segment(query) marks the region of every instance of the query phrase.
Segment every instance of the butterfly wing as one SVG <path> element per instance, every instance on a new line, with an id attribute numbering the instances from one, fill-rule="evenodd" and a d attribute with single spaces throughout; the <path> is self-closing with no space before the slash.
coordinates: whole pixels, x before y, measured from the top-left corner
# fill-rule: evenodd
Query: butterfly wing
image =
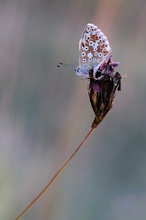
<path id="1" fill-rule="evenodd" d="M 88 23 L 85 27 L 82 37 L 79 42 L 79 66 L 83 69 L 89 68 L 96 67 L 96 69 L 103 63 L 107 55 L 109 55 L 111 49 L 108 41 L 106 37 L 96 25 Z"/>

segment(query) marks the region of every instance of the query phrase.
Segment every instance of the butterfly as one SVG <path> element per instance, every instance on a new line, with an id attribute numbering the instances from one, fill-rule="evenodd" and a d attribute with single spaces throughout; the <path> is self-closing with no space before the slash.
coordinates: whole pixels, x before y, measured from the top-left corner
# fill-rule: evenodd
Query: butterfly
<path id="1" fill-rule="evenodd" d="M 93 69 L 93 78 L 97 79 L 96 78 L 96 73 L 101 65 L 103 64 L 106 59 L 106 58 L 110 53 L 111 49 L 107 38 L 101 31 L 98 27 L 93 24 L 89 23 L 85 26 L 85 27 L 81 38 L 79 42 L 79 66 L 76 68 L 75 69 L 76 74 L 85 78 L 89 78 L 90 77 L 89 74 L 90 69 Z"/>
<path id="2" fill-rule="evenodd" d="M 95 114 L 95 118 L 92 124 L 92 128 L 96 128 L 100 122 L 101 122 L 112 107 L 116 92 L 121 90 L 121 76 L 119 72 L 115 72 L 115 67 L 119 66 L 119 62 L 113 62 L 112 56 L 109 56 L 111 50 L 107 37 L 103 34 L 99 28 L 93 24 L 88 23 L 85 27 L 81 38 L 79 42 L 79 66 L 75 67 L 69 64 L 65 64 L 61 63 L 57 66 L 72 66 L 77 74 L 83 78 L 89 79 L 88 93 L 89 95 L 91 105 L 93 110 Z M 107 59 L 108 56 L 110 57 Z"/>
<path id="3" fill-rule="evenodd" d="M 98 27 L 93 24 L 89 23 L 85 26 L 85 27 L 81 38 L 79 42 L 79 65 L 78 67 L 74 67 L 74 66 L 69 64 L 59 63 L 58 67 L 64 66 L 68 66 L 73 67 L 77 75 L 81 76 L 83 78 L 91 78 L 90 71 L 92 68 L 92 78 L 97 79 L 96 73 L 100 70 L 99 69 L 105 61 L 107 57 L 110 53 L 111 49 L 107 38 L 101 31 Z"/>

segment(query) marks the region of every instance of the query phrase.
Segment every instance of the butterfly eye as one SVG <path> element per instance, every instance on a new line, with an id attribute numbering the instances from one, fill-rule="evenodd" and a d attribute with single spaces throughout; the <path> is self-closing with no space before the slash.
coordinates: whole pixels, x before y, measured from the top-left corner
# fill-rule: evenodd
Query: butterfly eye
<path id="1" fill-rule="evenodd" d="M 78 69 L 77 67 L 76 72 L 79 73 L 80 71 L 79 67 Z"/>

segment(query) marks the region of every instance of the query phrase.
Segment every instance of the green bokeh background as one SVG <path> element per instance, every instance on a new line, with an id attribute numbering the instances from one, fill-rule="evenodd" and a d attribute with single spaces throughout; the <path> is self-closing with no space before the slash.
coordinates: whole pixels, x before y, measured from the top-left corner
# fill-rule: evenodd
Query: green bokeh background
<path id="1" fill-rule="evenodd" d="M 22 219 L 27 220 L 111 220 L 146 220 L 146 214 L 146 0 L 89 0 L 60 1 L 54 0 L 0 0 L 0 7 L 0 219 L 8 220 L 14 219 L 31 201 L 42 189 L 53 176 L 58 169 L 67 159 L 79 144 L 89 130 L 94 117 L 89 101 L 87 90 L 88 80 L 82 80 L 69 68 L 57 68 L 57 62 L 63 62 L 78 65 L 78 43 L 85 25 L 90 22 L 98 26 L 108 37 L 112 50 L 114 61 L 120 61 L 120 65 L 117 70 L 123 75 L 127 74 L 127 79 L 122 79 L 122 91 L 117 94 L 113 108 L 98 128 L 94 131 L 85 144 L 84 148 L 80 150 L 74 159 L 49 189 L 25 215 Z"/>

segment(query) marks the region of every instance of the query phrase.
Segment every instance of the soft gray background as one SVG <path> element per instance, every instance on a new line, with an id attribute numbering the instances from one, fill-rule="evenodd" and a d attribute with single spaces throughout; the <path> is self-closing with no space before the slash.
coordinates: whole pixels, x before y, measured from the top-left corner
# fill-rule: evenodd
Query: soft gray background
<path id="1" fill-rule="evenodd" d="M 77 219 L 90 220 L 146 220 L 146 214 L 146 0 L 124 0 L 71 0 L 58 1 L 54 0 L 0 0 L 0 7 L 0 219 L 14 219 L 42 189 L 52 177 L 57 170 L 75 149 L 90 129 L 94 115 L 89 102 L 87 91 L 88 81 L 82 80 L 69 68 L 56 68 L 57 63 L 61 61 L 78 66 L 78 43 L 85 25 L 89 22 L 96 24 L 107 36 L 111 45 L 114 60 L 121 63 L 117 70 L 123 75 L 127 74 L 127 79 L 122 79 L 122 90 L 115 99 L 114 106 L 105 119 L 89 138 L 85 145 L 51 187 L 25 215 L 22 219 L 39 220 L 73 220 Z"/>

